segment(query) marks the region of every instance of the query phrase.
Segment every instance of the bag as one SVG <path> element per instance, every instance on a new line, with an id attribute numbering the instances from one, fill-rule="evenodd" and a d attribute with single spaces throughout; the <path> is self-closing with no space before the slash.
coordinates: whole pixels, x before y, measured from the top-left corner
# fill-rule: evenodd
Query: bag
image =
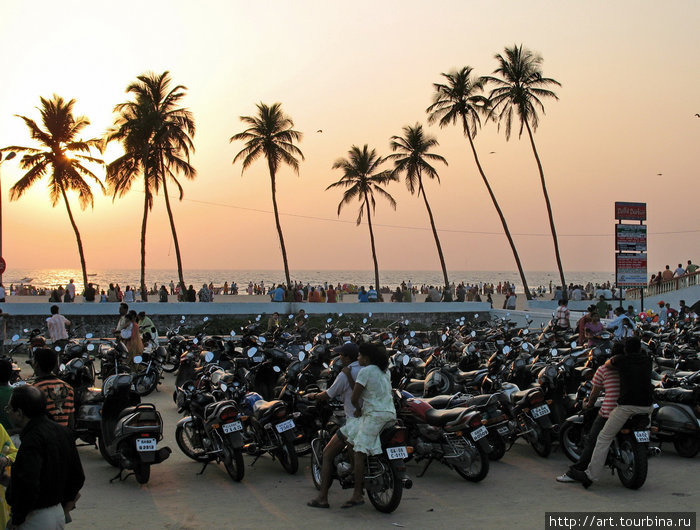
<path id="1" fill-rule="evenodd" d="M 127 340 L 125 339 L 130 339 L 132 334 L 132 328 L 133 324 L 130 324 L 129 327 L 122 329 L 120 333 L 121 338 Z"/>

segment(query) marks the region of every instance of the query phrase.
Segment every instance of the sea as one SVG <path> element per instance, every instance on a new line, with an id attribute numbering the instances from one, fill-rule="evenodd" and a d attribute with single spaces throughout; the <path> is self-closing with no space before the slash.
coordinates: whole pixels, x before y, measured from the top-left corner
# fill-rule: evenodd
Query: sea
<path id="1" fill-rule="evenodd" d="M 249 282 L 259 285 L 263 284 L 266 289 L 276 283 L 284 283 L 284 273 L 280 270 L 258 270 L 193 269 L 184 271 L 185 283 L 198 289 L 203 284 L 213 283 L 218 288 L 228 281 L 229 287 L 234 281 L 239 286 L 239 294 L 244 294 Z M 5 287 L 24 285 L 31 285 L 40 289 L 51 289 L 66 284 L 73 278 L 79 293 L 83 290 L 82 273 L 80 269 L 12 269 L 5 272 L 2 279 Z M 368 287 L 374 283 L 374 272 L 370 270 L 291 270 L 290 274 L 293 281 L 314 286 L 328 284 L 349 284 Z M 403 282 L 411 282 L 414 286 L 429 285 L 439 286 L 443 284 L 442 271 L 414 270 L 379 270 L 380 284 L 393 290 Z M 516 292 L 524 292 L 518 272 L 514 271 L 448 271 L 449 282 L 471 284 L 508 282 L 516 284 Z M 110 283 L 119 284 L 123 290 L 126 286 L 139 286 L 140 271 L 136 269 L 108 269 L 102 270 L 88 270 L 88 281 L 106 290 Z M 567 283 L 585 285 L 590 281 L 593 285 L 614 282 L 614 272 L 564 271 Z M 531 290 L 542 286 L 548 290 L 550 281 L 555 286 L 560 278 L 558 272 L 526 271 L 526 279 Z M 150 287 L 177 282 L 177 271 L 173 269 L 147 269 L 146 274 L 146 283 Z"/>

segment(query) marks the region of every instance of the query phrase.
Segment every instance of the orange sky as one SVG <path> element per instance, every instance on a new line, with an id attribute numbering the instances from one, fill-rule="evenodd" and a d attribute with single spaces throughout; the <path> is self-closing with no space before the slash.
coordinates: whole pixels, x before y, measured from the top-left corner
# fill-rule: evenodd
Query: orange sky
<path id="1" fill-rule="evenodd" d="M 125 99 L 125 86 L 142 72 L 169 70 L 175 82 L 189 87 L 184 103 L 194 114 L 197 126 L 193 164 L 200 174 L 194 182 L 183 182 L 186 200 L 173 206 L 186 268 L 279 269 L 282 263 L 272 216 L 267 165 L 259 161 L 241 178 L 241 167 L 230 163 L 242 145 L 229 144 L 228 138 L 244 128 L 237 117 L 255 113 L 255 102 L 280 102 L 305 136 L 299 146 L 306 155 L 298 177 L 286 168 L 278 176 L 278 200 L 291 269 L 371 269 L 367 226 L 355 227 L 355 204 L 335 215 L 341 192 L 323 190 L 342 175 L 330 166 L 354 144 L 367 144 L 389 155 L 388 140 L 406 125 L 422 121 L 441 73 L 469 64 L 481 76 L 495 69 L 494 53 L 519 42 L 544 56 L 543 73 L 560 81 L 559 101 L 548 101 L 536 136 L 558 228 L 565 270 L 613 270 L 613 201 L 648 202 L 649 272 L 691 258 L 699 261 L 697 204 L 700 125 L 700 66 L 697 30 L 700 8 L 698 1 L 656 2 L 418 2 L 238 2 L 123 1 L 117 4 L 42 1 L 5 3 L 0 21 L 0 49 L 5 50 L 0 91 L 0 145 L 31 145 L 25 126 L 14 114 L 38 118 L 39 96 L 77 99 L 75 110 L 92 120 L 86 136 L 100 136 L 112 121 L 112 106 Z M 439 169 L 442 183 L 426 185 L 448 265 L 453 270 L 515 270 L 512 254 L 460 130 L 431 128 L 450 167 Z M 526 137 L 508 141 L 489 123 L 475 138 L 482 162 L 512 230 L 526 270 L 555 270 L 553 250 L 536 166 Z M 7 190 L 21 176 L 14 160 L 2 165 L 3 253 L 9 268 L 79 267 L 75 240 L 63 205 L 51 209 L 46 188 L 40 184 L 18 201 L 9 203 Z M 94 209 L 77 213 L 89 268 L 138 268 L 143 195 L 136 186 L 126 199 L 97 198 Z M 388 189 L 399 203 L 396 213 L 378 199 L 376 236 L 380 269 L 439 269 L 439 264 L 423 203 L 398 182 Z M 175 268 L 175 259 L 162 196 L 158 197 L 148 225 L 147 267 Z M 119 156 L 116 147 L 104 155 L 108 162 Z"/>

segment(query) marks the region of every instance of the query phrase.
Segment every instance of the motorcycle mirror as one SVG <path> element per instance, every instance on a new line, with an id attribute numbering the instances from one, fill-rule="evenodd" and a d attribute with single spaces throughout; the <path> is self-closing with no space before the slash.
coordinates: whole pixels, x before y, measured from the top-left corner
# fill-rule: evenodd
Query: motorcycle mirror
<path id="1" fill-rule="evenodd" d="M 133 362 L 136 364 L 141 364 L 143 360 L 142 356 L 136 356 L 133 358 Z"/>
<path id="2" fill-rule="evenodd" d="M 410 321 L 407 319 L 404 320 L 404 325 L 409 325 Z"/>
<path id="3" fill-rule="evenodd" d="M 558 354 L 558 352 L 556 348 L 554 348 L 550 350 L 550 353 L 552 357 L 556 357 Z"/>
<path id="4" fill-rule="evenodd" d="M 304 316 L 305 319 L 308 319 L 309 317 L 308 313 L 307 315 L 306 313 Z"/>
<path id="5" fill-rule="evenodd" d="M 306 355 L 304 351 L 300 351 L 298 355 L 298 360 L 303 362 L 306 357 Z"/>
<path id="6" fill-rule="evenodd" d="M 665 322 L 666 321 L 663 320 L 659 321 L 659 324 L 662 326 L 666 325 L 665 324 Z"/>
<path id="7" fill-rule="evenodd" d="M 572 341 L 570 345 L 571 345 L 572 348 L 576 348 L 577 346 L 577 345 L 576 341 Z"/>
<path id="8" fill-rule="evenodd" d="M 220 383 L 220 387 L 222 391 L 226 392 L 228 388 L 228 386 L 224 383 Z"/>
<path id="9" fill-rule="evenodd" d="M 214 354 L 211 352 L 206 352 L 204 358 L 207 363 L 212 362 L 214 358 Z"/>
<path id="10" fill-rule="evenodd" d="M 193 340 L 193 344 L 197 345 L 198 343 L 199 345 L 199 339 L 195 337 Z"/>
<path id="11" fill-rule="evenodd" d="M 93 344 L 88 344 L 87 349 L 89 351 L 93 351 L 95 349 L 95 345 Z"/>
<path id="12" fill-rule="evenodd" d="M 29 331 L 29 329 L 25 328 L 23 330 L 24 333 L 28 333 Z"/>
<path id="13" fill-rule="evenodd" d="M 447 338 L 447 335 L 446 334 L 442 334 L 441 339 L 442 342 L 445 342 Z"/>
<path id="14" fill-rule="evenodd" d="M 370 313 L 369 311 L 368 316 L 370 319 L 373 315 L 373 313 L 371 312 Z"/>
<path id="15" fill-rule="evenodd" d="M 256 347 L 252 347 L 248 349 L 247 355 L 250 359 L 251 358 L 257 353 L 258 349 Z"/>
<path id="16" fill-rule="evenodd" d="M 333 322 L 332 321 L 332 318 L 328 317 L 326 322 L 329 323 Z"/>
<path id="17" fill-rule="evenodd" d="M 61 352 L 61 348 L 58 346 L 57 345 L 54 349 L 55 351 L 60 352 Z"/>
<path id="18" fill-rule="evenodd" d="M 338 317 L 342 317 L 343 315 L 342 311 L 341 313 L 338 313 Z"/>
<path id="19" fill-rule="evenodd" d="M 231 335 L 232 337 L 236 335 L 236 333 L 233 329 L 230 333 L 230 337 Z"/>
<path id="20" fill-rule="evenodd" d="M 203 318 L 203 322 L 205 322 L 205 323 L 209 321 L 209 317 L 208 316 Z"/>
<path id="21" fill-rule="evenodd" d="M 511 315 L 508 311 L 505 316 L 506 316 L 506 318 L 510 317 Z"/>
<path id="22" fill-rule="evenodd" d="M 258 337 L 258 342 L 263 344 L 266 343 L 266 338 L 264 337 Z"/>
<path id="23" fill-rule="evenodd" d="M 479 314 L 477 312 L 474 316 L 475 319 L 479 318 Z"/>
<path id="24" fill-rule="evenodd" d="M 20 336 L 16 334 L 12 336 L 12 341 L 15 342 L 19 340 Z"/>
<path id="25" fill-rule="evenodd" d="M 404 355 L 402 359 L 402 364 L 405 366 L 409 364 L 409 360 L 410 360 L 408 355 Z"/>
<path id="26" fill-rule="evenodd" d="M 522 344 L 522 348 L 524 351 L 528 351 L 529 349 L 529 345 L 528 343 L 524 343 Z"/>
<path id="27" fill-rule="evenodd" d="M 261 315 L 257 315 L 255 321 L 258 322 L 261 320 Z"/>
<path id="28" fill-rule="evenodd" d="M 470 335 L 472 338 L 476 337 L 476 333 L 473 329 L 470 334 Z"/>
<path id="29" fill-rule="evenodd" d="M 512 350 L 510 346 L 504 346 L 502 351 L 503 351 L 504 354 L 507 354 L 511 352 Z"/>
<path id="30" fill-rule="evenodd" d="M 312 348 L 312 344 L 310 343 L 306 343 L 304 347 L 304 350 L 307 352 L 311 351 Z"/>
<path id="31" fill-rule="evenodd" d="M 523 335 L 525 335 L 529 334 L 529 329 L 525 328 L 524 330 L 523 328 Z"/>
<path id="32" fill-rule="evenodd" d="M 409 340 L 407 338 L 403 340 L 404 347 L 405 345 L 406 347 L 409 343 Z"/>
<path id="33" fill-rule="evenodd" d="M 323 365 L 326 370 L 327 368 L 328 370 L 329 366 L 328 364 L 324 362 Z"/>
<path id="34" fill-rule="evenodd" d="M 530 315 L 528 314 L 525 315 L 526 320 L 530 321 L 528 320 L 530 320 Z"/>
<path id="35" fill-rule="evenodd" d="M 416 334 L 415 331 L 411 331 L 409 335 L 412 337 L 415 337 Z"/>
<path id="36" fill-rule="evenodd" d="M 93 338 L 93 334 L 91 333 L 89 333 L 84 336 L 86 337 L 84 338 L 89 339 Z"/>
<path id="37" fill-rule="evenodd" d="M 274 367 L 273 365 L 273 371 L 277 373 L 280 373 L 281 372 L 281 368 L 279 366 L 275 365 Z"/>
<path id="38" fill-rule="evenodd" d="M 326 340 L 327 339 L 330 339 L 332 336 L 333 335 L 329 332 L 328 331 L 325 335 Z"/>
<path id="39" fill-rule="evenodd" d="M 294 314 L 289 314 L 288 319 L 290 319 L 290 320 L 294 318 Z"/>
<path id="40" fill-rule="evenodd" d="M 185 322 L 184 318 L 182 319 L 181 319 L 179 323 L 182 325 L 186 323 Z"/>
<path id="41" fill-rule="evenodd" d="M 61 371 L 64 371 L 66 369 L 66 365 L 62 363 L 61 363 L 59 367 L 60 372 Z"/>
<path id="42" fill-rule="evenodd" d="M 367 322 L 367 318 L 364 318 L 363 320 L 363 324 L 366 324 Z"/>

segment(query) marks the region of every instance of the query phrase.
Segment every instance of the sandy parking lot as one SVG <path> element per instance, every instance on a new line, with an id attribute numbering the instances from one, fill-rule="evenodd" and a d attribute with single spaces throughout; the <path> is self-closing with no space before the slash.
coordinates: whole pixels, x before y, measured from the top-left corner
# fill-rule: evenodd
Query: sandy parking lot
<path id="1" fill-rule="evenodd" d="M 304 504 L 316 494 L 310 476 L 309 457 L 303 457 L 297 475 L 289 476 L 278 463 L 264 456 L 251 468 L 252 457 L 246 457 L 246 473 L 242 483 L 233 483 L 221 465 L 210 465 L 202 476 L 197 475 L 202 466 L 184 457 L 174 441 L 175 425 L 179 418 L 171 397 L 175 378 L 167 373 L 160 390 L 144 400 L 156 403 L 163 416 L 165 427 L 165 443 L 173 449 L 171 457 L 163 464 L 153 467 L 149 484 L 140 487 L 132 477 L 121 483 L 108 483 L 115 472 L 101 457 L 96 448 L 82 447 L 80 452 L 87 478 L 78 509 L 74 512 L 72 529 L 111 528 L 164 528 L 168 529 L 209 528 L 390 528 L 544 528 L 544 511 L 578 510 L 637 511 L 648 510 L 693 511 L 697 508 L 700 489 L 698 461 L 679 458 L 671 446 L 650 462 L 649 479 L 640 491 L 624 489 L 616 478 L 606 475 L 600 484 L 586 491 L 578 484 L 559 484 L 553 479 L 567 468 L 568 460 L 558 451 L 547 459 L 539 458 L 528 445 L 520 441 L 498 462 L 492 463 L 487 479 L 477 484 L 468 483 L 440 463 L 434 462 L 424 477 L 416 478 L 423 465 L 409 464 L 415 486 L 404 494 L 402 503 L 392 515 L 380 514 L 369 505 L 342 511 L 339 506 L 351 494 L 335 486 L 331 491 L 331 510 L 310 509 Z"/>

